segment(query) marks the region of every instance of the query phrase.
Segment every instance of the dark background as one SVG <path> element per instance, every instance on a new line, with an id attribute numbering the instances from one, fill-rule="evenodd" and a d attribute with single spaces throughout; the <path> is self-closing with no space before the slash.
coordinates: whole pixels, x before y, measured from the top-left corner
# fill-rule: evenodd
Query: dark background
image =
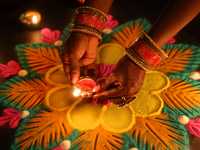
<path id="1" fill-rule="evenodd" d="M 32 43 L 38 43 L 43 42 L 41 39 L 41 29 L 47 27 L 53 30 L 58 30 L 62 31 L 72 20 L 75 13 L 75 9 L 82 5 L 74 0 L 0 0 L 0 63 L 5 64 L 9 61 L 14 60 L 18 61 L 16 54 L 14 51 L 15 45 L 19 44 Z M 113 15 L 115 20 L 119 20 L 119 24 L 122 24 L 133 19 L 136 19 L 140 17 L 144 17 L 150 21 L 153 24 L 156 19 L 162 11 L 169 0 L 115 0 L 110 10 L 109 14 Z M 191 44 L 193 45 L 200 46 L 200 15 L 199 15 L 177 34 L 175 38 L 177 43 Z M 32 26 L 28 26 L 20 22 L 18 18 L 23 13 L 28 10 L 33 10 L 37 11 L 41 14 L 42 18 L 40 23 L 36 25 Z M 10 129 L 5 125 L 0 128 L 0 150 L 7 150 L 11 144 L 14 136 L 15 129 Z M 200 150 L 200 138 L 192 136 L 190 138 L 190 150 Z M 6 79 L 0 78 L 0 84 L 8 80 Z M 0 115 L 1 117 L 2 110 L 6 108 L 0 106 Z"/>

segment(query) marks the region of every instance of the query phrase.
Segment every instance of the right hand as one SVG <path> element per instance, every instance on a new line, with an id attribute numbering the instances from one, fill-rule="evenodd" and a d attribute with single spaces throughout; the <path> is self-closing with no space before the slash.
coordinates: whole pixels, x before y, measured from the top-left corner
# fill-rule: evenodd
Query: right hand
<path id="1" fill-rule="evenodd" d="M 63 51 L 61 55 L 61 59 L 64 67 L 65 73 L 67 77 L 72 84 L 77 82 L 79 80 L 80 74 L 80 67 L 88 66 L 89 65 L 93 63 L 94 63 L 96 56 L 98 44 L 98 38 L 95 36 L 89 34 L 74 32 L 73 33 L 72 32 L 66 41 L 65 40 Z"/>
<path id="2" fill-rule="evenodd" d="M 144 79 L 146 74 L 146 71 L 144 70 L 136 64 L 126 55 L 125 56 L 121 58 L 112 72 L 109 76 L 93 89 L 96 92 L 98 92 L 92 97 L 97 98 L 101 98 L 105 97 L 115 104 L 119 104 L 122 105 L 124 101 L 122 98 L 124 96 L 126 100 L 130 100 L 132 101 L 127 101 L 127 105 L 135 99 L 136 98 L 132 96 L 136 94 L 140 91 L 140 90 L 143 84 Z M 116 83 L 116 80 L 118 84 L 117 85 L 113 84 Z"/>

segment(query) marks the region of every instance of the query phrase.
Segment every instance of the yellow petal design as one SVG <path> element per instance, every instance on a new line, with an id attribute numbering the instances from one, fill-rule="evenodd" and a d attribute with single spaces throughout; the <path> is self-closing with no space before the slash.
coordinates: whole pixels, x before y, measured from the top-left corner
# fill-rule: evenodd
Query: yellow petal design
<path id="1" fill-rule="evenodd" d="M 135 116 L 132 109 L 129 107 L 123 109 L 119 109 L 116 104 L 112 104 L 106 109 L 102 118 L 101 123 L 105 130 L 117 133 L 122 133 L 129 130 L 133 125 L 135 122 Z"/>
<path id="2" fill-rule="evenodd" d="M 141 89 L 143 91 L 148 91 L 151 92 L 149 91 L 153 92 L 154 91 L 159 92 L 169 87 L 170 83 L 170 80 L 169 79 L 164 73 L 156 71 L 151 71 L 153 72 L 147 72 L 145 78 L 143 85 Z"/>
<path id="3" fill-rule="evenodd" d="M 75 102 L 80 99 L 82 99 L 83 98 L 78 98 L 73 96 L 73 88 L 68 84 L 64 85 L 57 86 L 47 92 L 45 99 L 45 102 L 44 103 L 46 107 L 61 111 L 67 109 Z"/>
<path id="4" fill-rule="evenodd" d="M 96 61 L 97 64 L 104 63 L 108 65 L 116 64 L 120 59 L 121 57 L 125 55 L 124 48 L 121 46 L 117 44 L 113 43 L 105 43 L 107 44 L 103 44 L 98 47 L 98 49 Z"/>
<path id="5" fill-rule="evenodd" d="M 100 121 L 100 119 L 102 116 L 106 106 L 100 105 L 93 105 L 89 104 L 87 100 L 83 99 L 83 100 L 78 101 L 74 104 L 71 107 L 68 111 L 67 114 L 67 118 L 66 116 L 68 123 L 69 121 L 70 126 L 81 131 L 91 129 L 93 129 L 99 125 Z"/>
<path id="6" fill-rule="evenodd" d="M 164 106 L 163 100 L 161 99 L 159 95 L 155 94 L 151 94 L 146 92 L 140 92 L 135 96 L 137 97 L 135 101 L 131 106 L 137 117 L 140 116 L 145 117 L 153 115 L 159 115 L 161 111 Z"/>
<path id="7" fill-rule="evenodd" d="M 58 65 L 56 66 L 51 68 L 45 75 L 45 80 L 50 84 L 55 86 L 57 85 L 68 84 L 69 82 L 69 81 L 65 75 L 63 67 L 63 65 Z"/>
<path id="8" fill-rule="evenodd" d="M 145 117 L 155 115 L 159 115 L 162 110 L 163 106 L 164 108 L 164 104 L 163 100 L 158 94 L 165 89 L 167 89 L 170 85 L 170 81 L 168 77 L 163 73 L 157 71 L 153 71 L 151 72 L 147 72 L 145 78 L 143 85 L 139 93 L 137 94 L 136 95 L 136 99 L 134 103 L 131 106 L 136 116 L 140 116 Z"/>

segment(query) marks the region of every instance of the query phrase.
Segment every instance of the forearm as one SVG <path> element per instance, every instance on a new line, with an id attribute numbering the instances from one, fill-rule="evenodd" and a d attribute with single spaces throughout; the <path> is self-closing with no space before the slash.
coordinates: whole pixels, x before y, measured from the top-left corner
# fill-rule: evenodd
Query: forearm
<path id="1" fill-rule="evenodd" d="M 84 6 L 85 5 L 86 6 L 90 6 L 98 9 L 102 11 L 107 14 L 108 13 L 113 2 L 113 0 L 85 0 Z"/>
<path id="2" fill-rule="evenodd" d="M 161 47 L 172 37 L 178 32 L 185 26 L 193 19 L 197 16 L 200 11 L 200 0 L 171 0 L 163 12 L 154 24 L 152 28 L 148 33 L 157 44 Z"/>

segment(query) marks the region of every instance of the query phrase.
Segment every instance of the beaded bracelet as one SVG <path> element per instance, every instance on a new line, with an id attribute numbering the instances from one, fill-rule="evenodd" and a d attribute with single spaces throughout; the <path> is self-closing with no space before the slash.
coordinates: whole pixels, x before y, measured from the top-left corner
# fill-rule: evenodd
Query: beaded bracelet
<path id="1" fill-rule="evenodd" d="M 127 48 L 125 48 L 125 51 L 128 57 L 144 70 L 149 71 L 153 70 L 162 59 L 168 57 L 168 56 L 153 40 L 150 36 L 149 37 L 145 31 L 135 42 L 131 47 Z"/>
<path id="2" fill-rule="evenodd" d="M 103 12 L 95 8 L 87 6 L 81 6 L 83 7 L 79 7 L 76 11 L 76 14 L 72 28 L 69 31 L 69 33 L 74 32 L 80 32 L 93 35 L 97 37 L 97 38 L 101 40 L 101 33 L 103 29 L 103 25 L 108 19 L 107 15 Z"/>

